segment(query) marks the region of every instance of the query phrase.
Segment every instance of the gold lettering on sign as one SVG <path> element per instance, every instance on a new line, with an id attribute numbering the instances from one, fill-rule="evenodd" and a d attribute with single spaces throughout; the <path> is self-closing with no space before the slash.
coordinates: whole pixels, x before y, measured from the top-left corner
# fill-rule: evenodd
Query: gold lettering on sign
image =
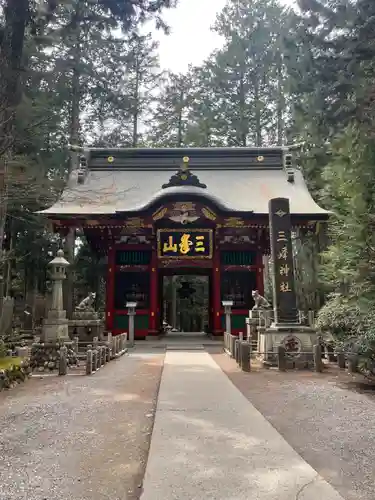
<path id="1" fill-rule="evenodd" d="M 169 252 L 177 253 L 177 244 L 175 244 L 173 240 L 173 236 L 169 236 L 168 239 L 168 244 L 166 241 L 163 246 L 163 251 L 164 253 Z"/>
<path id="2" fill-rule="evenodd" d="M 290 287 L 289 283 L 285 282 L 281 282 L 280 285 L 280 291 L 284 293 L 286 292 L 290 292 L 292 291 Z"/>
<path id="3" fill-rule="evenodd" d="M 179 245 L 180 253 L 184 255 L 185 255 L 190 252 L 190 248 L 192 245 L 193 244 L 191 240 L 190 241 L 191 235 L 189 234 L 183 234 L 181 237 Z"/>
<path id="4" fill-rule="evenodd" d="M 279 231 L 278 233 L 277 242 L 285 242 L 287 241 L 285 233 L 285 231 Z"/>
<path id="5" fill-rule="evenodd" d="M 290 269 L 288 265 L 289 264 L 284 264 L 286 265 L 281 265 L 279 270 L 279 274 L 282 276 L 286 276 L 286 278 L 289 274 Z"/>
<path id="6" fill-rule="evenodd" d="M 286 246 L 285 246 L 279 251 L 278 255 L 278 259 L 282 260 L 286 260 L 288 256 L 288 251 Z"/>
<path id="7" fill-rule="evenodd" d="M 204 240 L 204 236 L 196 236 L 196 242 L 195 251 L 198 252 L 205 252 Z"/>

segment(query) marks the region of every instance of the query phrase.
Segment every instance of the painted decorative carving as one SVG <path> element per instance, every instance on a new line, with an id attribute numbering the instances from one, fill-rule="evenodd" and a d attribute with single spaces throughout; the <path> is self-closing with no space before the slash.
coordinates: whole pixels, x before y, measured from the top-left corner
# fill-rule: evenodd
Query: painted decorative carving
<path id="1" fill-rule="evenodd" d="M 217 218 L 216 214 L 213 211 L 206 207 L 203 207 L 202 210 L 203 215 L 207 218 L 213 221 L 215 221 Z"/>
<path id="2" fill-rule="evenodd" d="M 144 222 L 143 218 L 139 217 L 133 217 L 126 219 L 124 223 L 126 227 L 144 227 Z"/>
<path id="3" fill-rule="evenodd" d="M 238 217 L 229 217 L 224 220 L 223 226 L 226 227 L 242 227 L 245 225 L 244 220 Z"/>
<path id="4" fill-rule="evenodd" d="M 179 211 L 177 212 L 186 211 L 196 211 L 196 207 L 195 203 L 191 202 L 175 202 L 172 208 L 172 211 Z"/>
<path id="5" fill-rule="evenodd" d="M 161 207 L 152 215 L 152 219 L 155 221 L 162 219 L 166 214 L 168 210 L 168 208 L 166 207 Z"/>
<path id="6" fill-rule="evenodd" d="M 169 219 L 176 223 L 185 225 L 186 224 L 192 223 L 199 219 L 199 216 L 197 212 L 195 204 L 191 202 L 176 202 L 173 206 L 170 214 Z"/>
<path id="7" fill-rule="evenodd" d="M 189 214 L 189 210 L 176 215 L 168 218 L 174 222 L 184 225 L 187 224 L 192 223 L 199 219 L 199 217 L 198 216 L 194 216 Z"/>

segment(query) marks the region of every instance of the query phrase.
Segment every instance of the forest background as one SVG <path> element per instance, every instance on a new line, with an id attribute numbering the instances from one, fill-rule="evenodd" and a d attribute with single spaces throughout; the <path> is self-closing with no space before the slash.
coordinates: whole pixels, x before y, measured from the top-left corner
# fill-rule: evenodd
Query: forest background
<path id="1" fill-rule="evenodd" d="M 223 47 L 215 51 L 200 65 L 180 74 L 160 70 L 157 45 L 153 33 L 144 31 L 151 21 L 158 29 L 169 30 L 163 21 L 163 10 L 174 7 L 174 0 L 0 0 L 0 267 L 0 309 L 5 295 L 27 296 L 29 292 L 45 294 L 48 286 L 46 267 L 60 242 L 48 230 L 44 219 L 34 213 L 55 201 L 77 159 L 68 153 L 68 143 L 96 146 L 262 146 L 290 143 L 304 143 L 298 161 L 316 201 L 333 212 L 328 229 L 328 244 L 322 254 L 314 238 L 295 242 L 299 294 L 306 307 L 321 306 L 317 324 L 338 336 L 359 335 L 372 352 L 375 297 L 375 144 L 374 139 L 375 93 L 375 3 L 371 0 L 298 0 L 294 9 L 289 9 L 274 0 L 229 0 L 212 27 L 224 40 Z M 84 240 L 74 258 L 75 289 L 80 296 L 88 290 L 104 288 L 94 257 Z M 186 44 L 193 34 L 186 33 Z"/>

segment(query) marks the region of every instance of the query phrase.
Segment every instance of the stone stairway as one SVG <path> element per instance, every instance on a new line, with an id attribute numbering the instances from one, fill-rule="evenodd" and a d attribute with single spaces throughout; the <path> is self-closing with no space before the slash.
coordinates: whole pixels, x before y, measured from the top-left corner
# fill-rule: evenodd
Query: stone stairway
<path id="1" fill-rule="evenodd" d="M 182 351 L 187 350 L 204 350 L 206 346 L 222 346 L 224 342 L 220 339 L 213 339 L 205 333 L 195 332 L 171 332 L 156 340 L 136 341 L 136 348 L 142 346 L 165 349 L 169 351 L 174 350 Z"/>

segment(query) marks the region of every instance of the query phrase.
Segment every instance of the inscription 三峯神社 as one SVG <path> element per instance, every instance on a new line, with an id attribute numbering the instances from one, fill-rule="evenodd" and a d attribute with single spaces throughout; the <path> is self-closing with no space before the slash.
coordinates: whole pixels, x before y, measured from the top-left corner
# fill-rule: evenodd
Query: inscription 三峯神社
<path id="1" fill-rule="evenodd" d="M 289 200 L 284 198 L 276 198 L 269 201 L 270 238 L 272 261 L 273 292 L 275 319 L 276 323 L 282 322 L 287 323 L 296 321 L 297 315 L 297 311 L 295 287 L 294 279 L 292 237 L 291 239 L 292 228 L 289 203 Z"/>
<path id="2" fill-rule="evenodd" d="M 181 258 L 185 257 L 196 258 L 210 258 L 212 255 L 212 234 L 211 230 L 184 231 L 182 230 L 159 230 L 158 237 L 158 253 L 159 257 L 176 257 Z"/>
<path id="3" fill-rule="evenodd" d="M 291 269 L 288 263 L 283 263 L 283 261 L 288 261 L 288 249 L 286 244 L 287 242 L 287 237 L 284 231 L 278 231 L 276 241 L 278 243 L 283 243 L 283 245 L 278 248 L 277 257 L 278 261 L 277 266 L 278 267 L 277 271 L 279 275 L 283 277 L 283 279 L 280 283 L 279 291 L 283 293 L 290 292 L 292 291 L 289 281 L 289 276 L 291 273 Z"/>

